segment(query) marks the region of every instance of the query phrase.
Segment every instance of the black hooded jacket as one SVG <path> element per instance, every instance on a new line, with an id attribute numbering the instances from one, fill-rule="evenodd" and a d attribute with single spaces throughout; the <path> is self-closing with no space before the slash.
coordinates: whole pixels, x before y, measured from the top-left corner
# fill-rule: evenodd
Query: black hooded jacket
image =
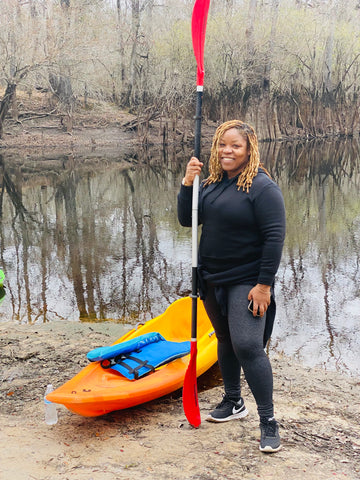
<path id="1" fill-rule="evenodd" d="M 225 173 L 222 181 L 205 187 L 201 184 L 199 194 L 199 222 L 202 226 L 202 230 L 199 248 L 199 272 L 203 278 L 209 280 L 214 284 L 258 284 L 273 285 L 275 275 L 279 267 L 285 235 L 285 208 L 282 194 L 276 183 L 268 177 L 264 171 L 259 168 L 259 173 L 255 177 L 248 194 L 236 186 L 238 176 L 228 179 Z M 181 186 L 178 198 L 178 216 L 181 226 L 191 226 L 192 194 L 192 187 Z"/>
<path id="2" fill-rule="evenodd" d="M 202 230 L 199 248 L 199 258 L 198 269 L 201 298 L 206 296 L 206 282 L 222 287 L 227 285 L 240 284 L 247 284 L 251 285 L 262 284 L 273 286 L 276 273 L 280 263 L 285 234 L 285 210 L 283 197 L 280 189 L 277 184 L 260 168 L 258 173 L 254 178 L 248 194 L 236 185 L 238 176 L 228 179 L 225 172 L 222 181 L 206 186 L 202 183 L 199 192 L 199 222 L 202 226 Z M 182 186 L 178 196 L 178 217 L 181 225 L 190 227 L 192 214 L 192 187 Z"/>

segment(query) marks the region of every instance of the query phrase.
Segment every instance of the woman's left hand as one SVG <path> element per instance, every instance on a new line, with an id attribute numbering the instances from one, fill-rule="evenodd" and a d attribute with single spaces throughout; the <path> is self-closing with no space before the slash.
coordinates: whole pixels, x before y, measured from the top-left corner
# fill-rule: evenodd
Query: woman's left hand
<path id="1" fill-rule="evenodd" d="M 253 315 L 262 317 L 266 313 L 267 309 L 270 304 L 271 293 L 270 291 L 271 287 L 267 285 L 258 284 L 251 289 L 248 296 L 248 300 L 253 302 Z"/>

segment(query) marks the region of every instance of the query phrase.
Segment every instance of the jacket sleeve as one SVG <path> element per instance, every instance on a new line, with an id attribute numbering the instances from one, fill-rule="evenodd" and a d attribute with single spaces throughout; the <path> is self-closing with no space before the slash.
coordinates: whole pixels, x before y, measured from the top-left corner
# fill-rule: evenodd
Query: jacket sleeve
<path id="1" fill-rule="evenodd" d="M 177 206 L 178 220 L 182 226 L 191 227 L 192 223 L 192 198 L 193 186 L 187 186 L 181 185 L 181 188 L 179 194 L 178 193 Z"/>
<path id="2" fill-rule="evenodd" d="M 285 236 L 286 221 L 284 200 L 280 188 L 274 184 L 264 189 L 254 202 L 255 212 L 257 223 L 261 233 L 263 246 L 262 253 L 260 270 L 258 279 L 258 283 L 268 285 L 272 285 L 280 263 Z"/>

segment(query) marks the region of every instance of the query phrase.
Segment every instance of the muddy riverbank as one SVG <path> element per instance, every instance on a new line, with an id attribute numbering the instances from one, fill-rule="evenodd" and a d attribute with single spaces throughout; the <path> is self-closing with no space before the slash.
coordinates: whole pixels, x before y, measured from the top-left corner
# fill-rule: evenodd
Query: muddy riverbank
<path id="1" fill-rule="evenodd" d="M 158 479 L 185 480 L 228 479 L 327 480 L 331 478 L 354 480 L 360 478 L 360 379 L 318 369 L 305 368 L 286 357 L 270 352 L 274 370 L 276 415 L 281 425 L 283 449 L 275 455 L 265 455 L 258 451 L 259 433 L 255 404 L 246 386 L 244 392 L 245 401 L 250 413 L 245 419 L 220 425 L 203 422 L 198 430 L 188 425 L 183 412 L 180 392 L 132 409 L 116 412 L 97 418 L 80 417 L 59 406 L 58 411 L 59 419 L 56 425 L 49 427 L 44 422 L 43 394 L 48 383 L 58 386 L 78 372 L 87 363 L 86 354 L 89 349 L 112 343 L 118 336 L 119 325 L 111 322 L 97 323 L 54 322 L 46 325 L 20 325 L 13 323 L 0 323 L 0 396 L 1 400 L 0 433 L 1 454 L 0 477 L 21 480 L 54 480 L 58 479 L 91 480 L 130 480 Z M 217 368 L 215 367 L 199 381 L 199 399 L 202 417 L 221 399 L 222 389 Z"/>

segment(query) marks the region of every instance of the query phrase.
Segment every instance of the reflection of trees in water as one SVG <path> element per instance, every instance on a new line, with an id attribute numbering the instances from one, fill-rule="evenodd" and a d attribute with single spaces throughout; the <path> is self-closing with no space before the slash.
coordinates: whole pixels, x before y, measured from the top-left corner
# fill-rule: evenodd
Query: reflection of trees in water
<path id="1" fill-rule="evenodd" d="M 76 197 L 77 185 L 79 181 L 74 171 L 67 175 L 61 184 L 57 186 L 57 196 L 61 195 L 63 199 L 65 208 L 65 227 L 67 238 L 67 242 L 69 249 L 69 255 L 70 277 L 72 280 L 78 309 L 81 318 L 88 318 L 92 312 L 88 312 L 85 299 L 82 270 L 83 257 L 81 253 L 85 253 L 87 246 L 82 245 L 83 251 L 81 247 L 81 241 L 80 237 Z"/>
<path id="2" fill-rule="evenodd" d="M 12 312 L 15 318 L 23 319 L 24 304 L 26 311 L 26 321 L 30 323 L 41 316 L 46 322 L 49 313 L 47 302 L 50 277 L 59 277 L 60 290 L 68 303 L 74 294 L 80 317 L 84 319 L 107 318 L 108 312 L 114 310 L 124 318 L 151 310 L 149 299 L 152 295 L 154 280 L 162 296 L 168 301 L 170 293 L 168 268 L 165 257 L 159 250 L 157 235 L 158 216 L 162 217 L 162 207 L 159 199 L 169 188 L 168 182 L 171 175 L 171 162 L 146 165 L 148 158 L 143 159 L 138 155 L 137 161 L 144 164 L 141 168 L 124 170 L 113 168 L 98 174 L 89 171 L 84 175 L 79 174 L 73 158 L 63 159 L 64 168 L 56 173 L 47 187 L 24 190 L 22 170 L 2 163 L 1 213 L 4 199 L 9 199 L 2 222 L 1 255 L 5 266 L 4 251 L 14 245 L 17 260 L 9 267 L 16 276 L 16 282 L 11 284 Z M 67 286 L 66 278 L 72 283 L 73 292 L 63 293 Z M 13 238 L 3 230 L 8 224 L 12 225 Z M 103 195 L 107 196 L 107 209 L 100 205 Z M 31 215 L 27 207 L 30 203 L 36 207 Z M 114 279 L 113 284 L 107 280 L 109 276 Z M 114 230 L 114 221 L 118 228 Z"/>
<path id="3" fill-rule="evenodd" d="M 0 154 L 1 182 L 0 210 L 1 226 L 1 255 L 4 272 L 7 273 L 3 256 L 6 241 L 5 238 L 6 234 L 4 230 L 5 226 L 3 219 L 3 212 L 4 192 L 6 192 L 11 203 L 12 207 L 12 219 L 10 227 L 14 235 L 14 247 L 17 267 L 16 271 L 17 279 L 17 294 L 20 290 L 19 286 L 23 281 L 25 293 L 25 311 L 26 318 L 29 324 L 32 320 L 31 293 L 31 284 L 32 278 L 29 269 L 29 261 L 30 255 L 29 251 L 31 247 L 33 233 L 32 228 L 29 228 L 29 224 L 34 225 L 37 223 L 33 214 L 32 215 L 24 205 L 22 195 L 22 176 L 20 170 L 16 170 L 13 180 L 6 169 L 4 159 Z M 16 292 L 8 286 L 15 318 L 21 319 L 21 302 L 16 302 Z M 19 265 L 23 266 L 20 274 Z"/>
<path id="4" fill-rule="evenodd" d="M 152 312 L 154 300 L 169 303 L 174 299 L 175 278 L 179 275 L 169 256 L 169 252 L 164 253 L 160 245 L 159 235 L 162 231 L 162 224 L 167 211 L 174 203 L 174 190 L 172 185 L 167 185 L 166 173 L 163 168 L 155 168 L 151 166 L 134 172 L 130 170 L 122 172 L 122 196 L 118 199 L 116 216 L 121 225 L 118 233 L 112 236 L 112 252 L 117 252 L 115 270 L 120 270 L 122 281 L 121 288 L 112 290 L 112 302 L 119 304 L 122 317 L 138 316 L 139 312 Z M 172 232 L 168 231 L 168 242 L 170 245 Z M 138 287 L 135 289 L 134 278 L 138 279 Z M 166 199 L 170 194 L 171 200 Z"/>
<path id="5" fill-rule="evenodd" d="M 71 169 L 56 185 L 55 198 L 56 221 L 55 232 L 55 238 L 58 255 L 64 263 L 69 262 L 70 269 L 68 273 L 73 285 L 78 310 L 81 319 L 96 319 L 95 292 L 98 300 L 100 318 L 104 318 L 103 305 L 99 276 L 99 257 L 96 251 L 94 203 L 98 201 L 92 198 L 91 185 L 91 174 L 87 173 L 84 177 L 80 177 L 74 168 L 73 159 L 69 159 L 69 165 Z M 84 184 L 79 197 L 78 190 L 79 184 Z M 63 247 L 68 246 L 68 250 Z"/>
<path id="6" fill-rule="evenodd" d="M 72 283 L 80 318 L 107 318 L 107 306 L 103 299 L 103 290 L 108 288 L 107 282 L 102 282 L 100 278 L 108 274 L 115 265 L 110 265 L 105 269 L 106 257 L 112 257 L 111 250 L 117 251 L 122 250 L 121 262 L 123 271 L 122 282 L 116 282 L 114 301 L 118 300 L 118 291 L 122 291 L 120 314 L 125 317 L 133 310 L 146 311 L 148 307 L 150 291 L 149 286 L 157 251 L 156 230 L 156 221 L 151 210 L 143 216 L 143 201 L 135 201 L 138 194 L 132 185 L 131 175 L 125 169 L 120 176 L 125 179 L 118 192 L 112 193 L 119 208 L 125 215 L 121 231 L 123 239 L 118 246 L 111 243 L 112 225 L 102 222 L 100 229 L 96 227 L 99 198 L 93 195 L 94 185 L 97 181 L 97 176 L 89 172 L 83 178 L 79 173 L 72 158 L 63 159 L 64 169 L 54 176 L 53 187 L 41 188 L 38 199 L 28 198 L 26 192 L 23 199 L 23 173 L 21 168 L 14 168 L 1 161 L 1 194 L 0 213 L 3 214 L 3 204 L 5 191 L 10 202 L 6 214 L 6 221 L 1 221 L 2 263 L 6 265 L 3 254 L 5 249 L 13 245 L 16 258 L 10 267 L 16 276 L 16 283 L 9 284 L 14 317 L 23 320 L 24 305 L 26 321 L 31 323 L 41 316 L 45 322 L 48 314 L 47 293 L 49 276 L 59 276 L 62 284 L 66 275 Z M 126 231 L 133 228 L 135 232 L 137 263 L 142 265 L 142 283 L 138 293 L 128 292 L 128 277 L 134 269 L 129 263 L 127 243 L 134 241 Z M 164 168 L 151 165 L 150 172 L 154 177 L 159 176 Z M 54 245 L 58 262 L 52 268 L 61 267 L 57 272 L 51 269 Z M 34 214 L 30 214 L 27 207 L 29 200 L 36 202 Z M 8 229 L 4 235 L 4 226 L 12 228 L 12 239 Z M 118 193 L 123 197 L 123 202 L 116 198 Z M 133 219 L 134 226 L 129 225 L 129 219 Z M 30 196 L 37 196 L 38 189 Z M 55 222 L 51 222 L 51 216 L 55 216 Z M 137 305 L 129 308 L 129 302 Z M 36 264 L 36 273 L 31 266 Z M 110 212 L 102 212 L 105 217 Z M 108 189 L 111 192 L 111 181 Z M 73 295 L 69 291 L 68 298 Z M 138 185 L 140 191 L 143 185 Z"/>
<path id="7" fill-rule="evenodd" d="M 327 348 L 329 355 L 336 362 L 336 341 L 344 341 L 349 332 L 337 331 L 342 305 L 349 301 L 353 301 L 359 294 L 358 266 L 360 249 L 359 224 L 360 201 L 357 193 L 360 179 L 359 144 L 357 140 L 339 140 L 334 142 L 320 141 L 295 145 L 287 145 L 276 159 L 268 164 L 274 176 L 281 186 L 287 207 L 287 236 L 282 265 L 279 275 L 285 310 L 289 321 L 300 322 L 295 328 L 300 330 L 302 322 L 306 323 L 313 318 L 315 336 L 319 321 L 317 317 L 321 317 L 325 330 L 328 335 Z M 266 156 L 272 160 L 275 156 L 272 150 L 275 146 L 268 143 Z M 308 305 L 312 302 L 312 310 Z"/>
<path id="8" fill-rule="evenodd" d="M 141 168 L 124 170 L 95 175 L 89 174 L 80 178 L 75 172 L 69 173 L 62 180 L 57 182 L 55 197 L 56 219 L 55 235 L 58 250 L 63 251 L 65 231 L 70 269 L 69 277 L 72 281 L 78 309 L 82 319 L 108 318 L 109 311 L 116 311 L 118 316 L 127 320 L 131 317 L 138 317 L 140 312 L 151 312 L 155 288 L 163 300 L 169 303 L 172 289 L 169 285 L 169 275 L 175 276 L 167 264 L 167 257 L 159 250 L 158 229 L 158 217 L 163 216 L 162 197 L 169 190 L 168 179 L 174 175 L 169 159 L 166 164 L 149 162 L 147 157 L 136 156 L 135 161 L 143 164 Z M 107 206 L 100 213 L 98 205 L 101 197 Z M 112 222 L 107 221 L 109 217 L 113 218 Z M 179 162 L 175 165 L 179 170 Z"/>
<path id="9" fill-rule="evenodd" d="M 310 188 L 314 182 L 321 185 L 323 178 L 332 177 L 337 185 L 341 185 L 346 178 L 352 178 L 354 174 L 359 173 L 359 163 L 360 145 L 358 140 L 354 139 L 346 139 L 340 138 L 336 140 L 316 140 L 304 142 L 289 142 L 281 144 L 277 142 L 262 143 L 260 147 L 261 157 L 275 178 L 280 178 L 289 185 L 301 184 L 306 180 Z"/>

